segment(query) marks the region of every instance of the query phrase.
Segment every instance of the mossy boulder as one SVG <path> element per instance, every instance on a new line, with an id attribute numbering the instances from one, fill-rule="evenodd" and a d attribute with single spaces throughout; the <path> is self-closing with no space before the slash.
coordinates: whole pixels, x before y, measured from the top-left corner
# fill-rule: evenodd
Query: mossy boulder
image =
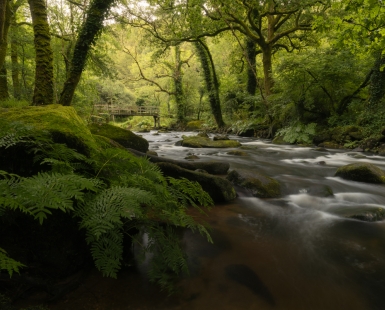
<path id="1" fill-rule="evenodd" d="M 128 130 L 115 126 L 108 124 L 91 124 L 89 127 L 90 131 L 94 134 L 106 137 L 118 143 L 126 148 L 131 148 L 137 150 L 141 152 L 147 152 L 149 144 L 147 140 L 139 136 Z"/>
<path id="2" fill-rule="evenodd" d="M 210 196 L 214 202 L 219 203 L 230 201 L 236 198 L 236 194 L 235 190 L 232 185 L 229 181 L 220 177 L 199 172 L 185 169 L 173 164 L 165 162 L 158 162 L 157 164 L 165 175 L 175 178 L 185 178 L 191 181 L 198 182 L 202 187 Z"/>
<path id="3" fill-rule="evenodd" d="M 191 121 L 186 124 L 186 130 L 190 131 L 199 130 L 202 126 L 204 123 L 203 121 L 199 120 L 193 120 L 195 121 Z"/>
<path id="4" fill-rule="evenodd" d="M 372 205 L 374 206 L 350 207 L 343 207 L 335 209 L 331 212 L 333 213 L 340 216 L 369 222 L 381 221 L 385 219 L 385 209 L 378 206 Z"/>
<path id="5" fill-rule="evenodd" d="M 182 146 L 196 148 L 229 148 L 240 147 L 241 145 L 238 141 L 234 140 L 224 140 L 214 141 L 209 138 L 202 137 L 198 136 L 182 136 L 183 140 L 181 144 Z"/>
<path id="6" fill-rule="evenodd" d="M 281 187 L 278 181 L 274 179 L 260 173 L 252 173 L 245 171 L 240 171 L 233 170 L 228 174 L 227 179 L 235 185 L 239 186 L 248 190 L 251 191 L 252 195 L 256 197 L 263 198 L 278 198 L 281 194 Z"/>
<path id="7" fill-rule="evenodd" d="M 48 132 L 51 136 L 53 141 L 57 143 L 65 143 L 68 147 L 72 148 L 85 155 L 89 156 L 98 147 L 85 122 L 77 114 L 73 107 L 67 107 L 56 104 L 57 105 L 37 106 L 33 106 L 21 108 L 0 109 L 0 116 L 1 120 L 0 129 L 10 125 L 10 123 L 18 123 L 30 126 L 32 130 L 37 133 L 42 132 Z"/>
<path id="8" fill-rule="evenodd" d="M 344 179 L 355 181 L 380 184 L 385 184 L 385 172 L 378 167 L 372 164 L 368 163 L 353 163 L 340 167 L 335 174 L 335 176 L 340 177 Z"/>

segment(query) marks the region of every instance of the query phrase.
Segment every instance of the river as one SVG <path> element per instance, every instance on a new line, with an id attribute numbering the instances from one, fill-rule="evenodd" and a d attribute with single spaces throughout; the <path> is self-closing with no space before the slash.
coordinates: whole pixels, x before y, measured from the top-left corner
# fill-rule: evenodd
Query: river
<path id="1" fill-rule="evenodd" d="M 200 161 L 228 161 L 232 169 L 242 169 L 261 172 L 281 182 L 283 196 L 278 199 L 259 199 L 240 193 L 239 197 L 230 203 L 215 206 L 205 220 L 210 226 L 214 244 L 209 244 L 199 235 L 186 231 L 182 237 L 187 252 L 191 275 L 180 280 L 177 293 L 169 297 L 147 281 L 145 274 L 146 265 L 140 265 L 137 272 L 123 270 L 117 280 L 103 278 L 96 272 L 92 272 L 81 286 L 56 304 L 49 305 L 53 309 L 203 309 L 234 309 L 331 310 L 335 309 L 366 310 L 385 309 L 385 222 L 365 222 L 343 217 L 357 209 L 376 207 L 385 207 L 385 185 L 374 185 L 343 180 L 333 176 L 339 166 L 355 162 L 370 162 L 385 170 L 385 157 L 343 150 L 329 150 L 320 151 L 313 148 L 282 145 L 273 145 L 270 141 L 251 138 L 231 137 L 240 141 L 247 156 L 237 156 L 226 154 L 230 149 L 193 149 L 174 145 L 181 137 L 192 133 L 173 132 L 156 135 L 154 131 L 142 135 L 150 142 L 150 149 L 165 157 L 182 160 L 189 154 L 197 155 Z M 334 194 L 330 196 L 330 188 Z"/>

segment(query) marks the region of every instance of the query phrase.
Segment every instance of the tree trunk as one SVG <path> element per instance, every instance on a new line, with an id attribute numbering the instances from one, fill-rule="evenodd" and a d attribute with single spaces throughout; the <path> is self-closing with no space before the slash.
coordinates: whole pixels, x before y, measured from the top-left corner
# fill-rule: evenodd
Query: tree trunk
<path id="1" fill-rule="evenodd" d="M 20 76 L 20 72 L 19 68 L 17 44 L 13 39 L 11 42 L 11 52 L 12 72 L 13 92 L 14 96 L 17 100 L 21 98 L 21 88 L 19 76 Z"/>
<path id="2" fill-rule="evenodd" d="M 80 33 L 75 45 L 73 56 L 71 62 L 70 74 L 65 83 L 60 98 L 59 103 L 66 106 L 71 105 L 75 90 L 79 82 L 86 63 L 87 55 L 93 44 L 95 44 L 97 37 L 103 27 L 104 20 L 110 8 L 115 1 L 116 0 L 94 0 L 87 11 L 87 16 L 81 28 Z"/>
<path id="3" fill-rule="evenodd" d="M 52 104 L 54 96 L 53 85 L 53 55 L 50 43 L 50 31 L 47 19 L 47 11 L 46 9 L 45 0 L 28 0 L 30 8 L 34 33 L 34 39 L 36 55 L 35 85 L 33 99 L 33 105 L 45 105 Z"/>
<path id="4" fill-rule="evenodd" d="M 10 24 L 11 12 L 10 4 L 8 0 L 0 0 L 0 100 L 4 100 L 9 98 L 8 86 L 7 81 L 7 72 L 5 66 L 5 60 L 7 49 L 7 40 L 8 32 Z"/>
<path id="5" fill-rule="evenodd" d="M 263 63 L 264 79 L 264 88 L 266 97 L 267 97 L 272 94 L 272 89 L 274 85 L 274 81 L 272 75 L 272 51 L 271 46 L 267 45 L 262 48 Z"/>
<path id="6" fill-rule="evenodd" d="M 375 110 L 385 94 L 385 69 L 383 68 L 385 65 L 385 56 L 380 52 L 376 59 L 372 72 L 370 79 L 369 92 L 369 109 Z"/>
<path id="7" fill-rule="evenodd" d="M 184 94 L 182 80 L 182 64 L 180 56 L 180 50 L 179 45 L 175 46 L 175 54 L 176 64 L 173 82 L 174 80 L 175 96 L 177 112 L 177 122 L 179 123 L 183 123 L 185 118 L 184 107 Z"/>
<path id="8" fill-rule="evenodd" d="M 204 78 L 206 87 L 208 93 L 211 110 L 217 124 L 218 128 L 224 127 L 225 124 L 223 120 L 222 115 L 219 94 L 219 84 L 216 75 L 215 68 L 210 52 L 208 48 L 204 42 L 200 40 L 194 43 L 199 57 L 204 74 Z"/>
<path id="9" fill-rule="evenodd" d="M 250 95 L 254 96 L 256 92 L 257 87 L 256 70 L 256 43 L 252 40 L 249 38 L 246 39 L 246 43 L 247 63 L 248 61 L 247 70 L 247 91 Z"/>

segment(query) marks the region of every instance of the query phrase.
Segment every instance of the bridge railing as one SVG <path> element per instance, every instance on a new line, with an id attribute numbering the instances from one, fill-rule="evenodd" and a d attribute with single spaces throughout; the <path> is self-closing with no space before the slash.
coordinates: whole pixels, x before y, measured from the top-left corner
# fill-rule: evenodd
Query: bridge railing
<path id="1" fill-rule="evenodd" d="M 128 106 L 106 105 L 94 105 L 94 107 L 99 113 L 106 112 L 112 115 L 159 115 L 159 107 L 155 106 Z"/>

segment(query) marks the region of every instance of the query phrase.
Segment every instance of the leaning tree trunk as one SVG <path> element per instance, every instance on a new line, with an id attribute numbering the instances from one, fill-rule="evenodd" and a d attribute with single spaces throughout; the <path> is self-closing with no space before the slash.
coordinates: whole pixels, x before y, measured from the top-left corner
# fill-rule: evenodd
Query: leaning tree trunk
<path id="1" fill-rule="evenodd" d="M 8 32 L 10 24 L 11 12 L 10 4 L 8 0 L 0 0 L 0 100 L 8 99 L 9 97 L 8 87 L 7 80 L 7 73 L 5 65 L 5 61 L 7 49 L 7 40 Z"/>
<path id="2" fill-rule="evenodd" d="M 247 91 L 250 95 L 254 96 L 256 92 L 257 87 L 256 68 L 256 54 L 257 56 L 256 47 L 256 43 L 252 40 L 248 38 L 246 40 L 246 50 L 248 66 L 247 67 Z"/>
<path id="3" fill-rule="evenodd" d="M 53 54 L 50 42 L 50 31 L 47 19 L 47 11 L 45 3 L 45 0 L 28 0 L 30 8 L 34 33 L 34 39 L 36 55 L 35 85 L 33 99 L 33 105 L 45 105 L 52 104 L 54 96 L 53 85 Z"/>
<path id="4" fill-rule="evenodd" d="M 200 40 L 194 43 L 199 57 L 204 74 L 204 78 L 206 87 L 208 93 L 211 110 L 217 124 L 218 128 L 224 127 L 225 124 L 223 120 L 222 115 L 219 94 L 219 84 L 217 78 L 213 61 L 209 50 L 207 46 L 203 41 Z"/>
<path id="5" fill-rule="evenodd" d="M 71 66 L 69 75 L 64 85 L 64 87 L 60 97 L 59 103 L 66 106 L 71 105 L 75 90 L 79 82 L 86 63 L 87 55 L 93 44 L 95 44 L 97 37 L 103 27 L 104 20 L 110 8 L 115 1 L 116 0 L 94 0 L 91 4 L 87 12 L 87 16 L 81 28 L 80 33 L 75 45 L 73 56 L 71 62 Z"/>

